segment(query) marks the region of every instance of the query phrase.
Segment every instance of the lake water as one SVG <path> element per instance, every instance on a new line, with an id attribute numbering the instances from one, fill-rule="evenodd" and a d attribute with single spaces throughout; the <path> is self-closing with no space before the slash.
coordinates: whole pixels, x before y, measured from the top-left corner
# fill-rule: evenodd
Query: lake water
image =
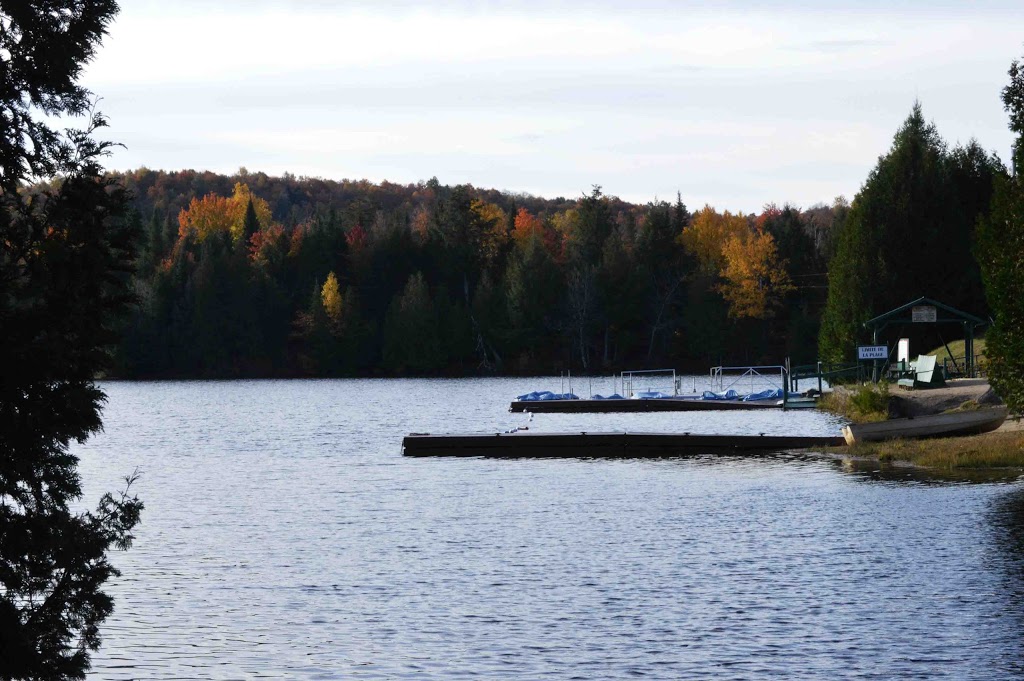
<path id="1" fill-rule="evenodd" d="M 147 505 L 134 548 L 114 558 L 124 574 L 112 587 L 117 610 L 106 623 L 92 678 L 502 679 L 1024 678 L 1024 486 L 1015 482 L 977 484 L 924 482 L 909 474 L 858 470 L 839 461 L 790 454 L 751 459 L 715 456 L 657 460 L 405 459 L 399 454 L 403 433 L 508 429 L 527 421 L 506 411 L 510 398 L 535 389 L 559 389 L 556 379 L 381 380 L 107 383 L 106 432 L 76 449 L 89 504 L 138 466 L 143 475 L 136 489 Z M 772 412 L 735 412 L 611 415 L 536 415 L 530 429 L 836 434 L 839 421 L 813 411 Z"/>

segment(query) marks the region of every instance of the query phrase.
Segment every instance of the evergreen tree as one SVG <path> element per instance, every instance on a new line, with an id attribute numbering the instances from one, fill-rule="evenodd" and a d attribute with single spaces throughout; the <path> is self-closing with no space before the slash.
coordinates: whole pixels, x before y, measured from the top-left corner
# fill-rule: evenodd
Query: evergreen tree
<path id="1" fill-rule="evenodd" d="M 477 349 L 477 354 L 491 359 L 491 365 L 481 362 L 480 369 L 501 370 L 508 334 L 507 307 L 504 300 L 502 289 L 494 284 L 489 272 L 484 272 L 474 294 L 472 304 L 473 316 L 480 328 L 479 342 L 484 346 Z"/>
<path id="2" fill-rule="evenodd" d="M 250 197 L 247 202 L 243 221 L 242 236 L 241 240 L 243 244 L 247 244 L 252 236 L 260 230 L 260 225 L 252 198 Z"/>
<path id="3" fill-rule="evenodd" d="M 641 288 L 647 292 L 641 299 L 647 330 L 647 341 L 646 362 L 652 363 L 656 355 L 666 354 L 667 340 L 678 325 L 677 302 L 680 298 L 689 266 L 684 250 L 679 240 L 683 230 L 689 225 L 691 217 L 681 199 L 681 195 L 677 195 L 677 201 L 672 210 L 666 202 L 655 202 L 647 206 L 642 227 L 639 232 L 636 244 L 636 259 L 640 276 L 647 281 Z"/>
<path id="4" fill-rule="evenodd" d="M 512 329 L 510 343 L 519 356 L 518 370 L 533 369 L 537 360 L 546 359 L 551 345 L 550 339 L 559 311 L 560 293 L 563 285 L 561 275 L 554 261 L 544 246 L 540 234 L 535 234 L 514 249 L 507 272 L 505 300 L 508 308 L 508 316 Z"/>
<path id="5" fill-rule="evenodd" d="M 6 365 L 0 376 L 0 576 L 0 678 L 82 679 L 89 667 L 89 654 L 100 645 L 99 624 L 112 612 L 112 599 L 101 588 L 117 572 L 106 556 L 111 547 L 128 548 L 143 505 L 126 494 L 104 496 L 95 512 L 75 513 L 70 509 L 81 494 L 76 458 L 68 451 L 71 440 L 82 442 L 101 428 L 100 409 L 104 396 L 92 379 L 109 366 L 114 321 L 130 299 L 128 276 L 134 259 L 134 232 L 126 217 L 128 198 L 121 187 L 102 176 L 99 161 L 111 145 L 92 139 L 104 119 L 95 114 L 86 129 L 60 134 L 51 128 L 48 116 L 88 114 L 91 94 L 75 82 L 83 66 L 93 55 L 118 8 L 112 0 L 0 1 L 0 122 L 0 326 L 0 353 Z M 25 181 L 61 177 L 43 188 L 26 189 Z"/>
<path id="6" fill-rule="evenodd" d="M 396 373 L 431 374 L 443 367 L 445 360 L 437 311 L 422 273 L 416 272 L 409 279 L 401 294 L 396 296 L 389 307 L 384 327 L 383 359 L 385 367 Z"/>
<path id="7" fill-rule="evenodd" d="M 977 288 L 970 280 L 972 269 L 964 264 L 971 256 L 966 244 L 978 216 L 961 197 L 951 157 L 933 125 L 926 123 L 918 103 L 897 133 L 890 151 L 880 159 L 850 208 L 829 269 L 829 289 L 819 340 L 821 358 L 834 361 L 850 358 L 858 342 L 865 340 L 864 321 L 921 296 L 928 296 L 955 306 L 971 307 L 964 294 Z"/>
<path id="8" fill-rule="evenodd" d="M 298 315 L 295 323 L 297 339 L 302 343 L 299 352 L 299 364 L 304 373 L 310 376 L 334 375 L 335 353 L 335 341 L 331 332 L 331 320 L 324 306 L 321 286 L 315 282 L 305 311 Z"/>
<path id="9" fill-rule="evenodd" d="M 1011 177 L 997 176 L 990 215 L 978 223 L 978 252 L 985 284 L 985 291 L 994 316 L 994 326 L 988 331 L 986 351 L 989 361 L 989 374 L 993 387 L 1014 413 L 1024 413 L 1024 279 L 1021 275 L 1021 264 L 1024 260 L 1024 154 L 1024 63 L 1014 60 L 1009 71 L 1010 83 L 1003 90 L 1002 96 L 1005 107 L 1010 116 L 1010 129 L 1018 135 L 1014 145 L 1014 171 Z"/>
<path id="10" fill-rule="evenodd" d="M 620 354 L 625 354 L 638 345 L 644 323 L 644 306 L 638 303 L 648 296 L 648 281 L 634 259 L 634 253 L 626 247 L 621 234 L 616 229 L 606 241 L 601 264 L 597 274 L 598 288 L 604 326 L 601 357 L 602 364 L 607 367 L 615 364 Z"/>

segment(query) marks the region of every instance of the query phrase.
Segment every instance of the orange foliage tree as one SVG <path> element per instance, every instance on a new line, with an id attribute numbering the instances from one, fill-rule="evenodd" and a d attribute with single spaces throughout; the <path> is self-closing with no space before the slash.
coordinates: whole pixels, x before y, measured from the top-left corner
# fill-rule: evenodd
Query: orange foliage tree
<path id="1" fill-rule="evenodd" d="M 252 235 L 249 241 L 249 248 L 250 258 L 254 263 L 273 268 L 280 267 L 287 251 L 288 237 L 280 225 L 274 225 Z"/>
<path id="2" fill-rule="evenodd" d="M 245 220 L 248 206 L 251 201 L 260 229 L 265 229 L 271 225 L 271 211 L 266 201 L 252 194 L 247 185 L 243 183 L 236 183 L 233 194 L 230 198 L 221 197 L 211 193 L 200 199 L 193 198 L 188 208 L 179 212 L 179 236 L 193 234 L 200 243 L 213 233 L 224 231 L 229 232 L 235 241 L 241 240 L 245 233 Z"/>
<path id="3" fill-rule="evenodd" d="M 525 208 L 520 208 L 515 217 L 514 224 L 513 237 L 516 243 L 521 245 L 533 238 L 541 238 L 543 235 L 544 226 L 542 221 Z"/>
<path id="4" fill-rule="evenodd" d="M 550 255 L 556 259 L 560 257 L 562 240 L 559 232 L 544 223 L 539 217 L 535 216 L 526 208 L 520 208 L 515 217 L 512 238 L 518 248 L 525 249 L 527 244 L 534 238 L 538 239 Z"/>

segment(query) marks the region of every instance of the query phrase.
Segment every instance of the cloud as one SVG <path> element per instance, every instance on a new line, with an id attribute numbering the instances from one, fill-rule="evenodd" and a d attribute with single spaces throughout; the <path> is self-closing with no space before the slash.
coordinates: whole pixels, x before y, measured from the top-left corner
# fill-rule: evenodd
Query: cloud
<path id="1" fill-rule="evenodd" d="M 767 201 L 812 203 L 854 193 L 917 98 L 947 139 L 977 138 L 1006 157 L 1010 139 L 998 94 L 1011 59 L 1019 55 L 1024 18 L 1005 3 L 929 5 L 929 13 L 879 2 L 831 5 L 827 12 L 806 1 L 765 7 L 754 3 L 520 3 L 485 5 L 469 1 L 435 6 L 357 2 L 149 3 L 140 0 L 126 5 L 95 63 L 87 71 L 86 84 L 105 98 L 101 106 L 111 121 L 110 136 L 129 145 L 111 159 L 116 166 L 237 168 L 333 177 L 362 177 L 407 182 L 434 176 L 513 190 L 572 195 L 596 182 L 622 197 L 643 201 L 681 191 L 695 204 L 710 200 L 735 209 L 756 210 Z"/>

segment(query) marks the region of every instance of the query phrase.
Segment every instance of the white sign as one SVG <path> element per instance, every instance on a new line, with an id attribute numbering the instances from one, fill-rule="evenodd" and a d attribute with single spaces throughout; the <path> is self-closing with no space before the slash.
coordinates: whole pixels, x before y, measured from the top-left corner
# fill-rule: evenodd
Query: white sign
<path id="1" fill-rule="evenodd" d="M 921 322 L 932 323 L 936 322 L 937 316 L 937 312 L 935 306 L 914 306 L 912 309 L 912 322 L 915 323 Z"/>
<path id="2" fill-rule="evenodd" d="M 898 342 L 897 360 L 901 362 L 910 362 L 910 340 L 907 338 L 901 338 Z"/>
<path id="3" fill-rule="evenodd" d="M 858 359 L 863 360 L 886 359 L 888 355 L 888 351 L 887 346 L 884 345 L 880 346 L 858 346 Z"/>

